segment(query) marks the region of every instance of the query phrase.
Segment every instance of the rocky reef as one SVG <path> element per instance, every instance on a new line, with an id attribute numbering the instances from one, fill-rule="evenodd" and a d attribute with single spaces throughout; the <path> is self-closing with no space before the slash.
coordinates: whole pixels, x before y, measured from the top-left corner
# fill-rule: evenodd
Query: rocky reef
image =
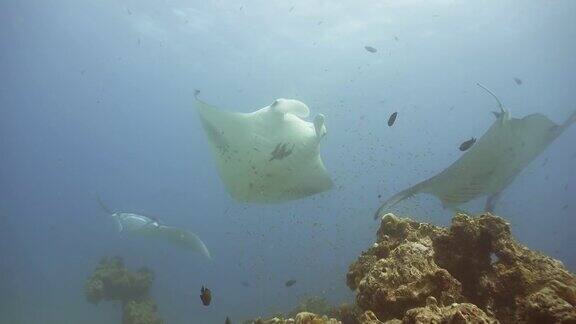
<path id="1" fill-rule="evenodd" d="M 123 309 L 122 324 L 161 324 L 164 322 L 158 317 L 156 304 L 149 296 L 149 290 L 154 279 L 153 273 L 149 270 L 144 268 L 134 272 L 127 269 L 124 265 L 122 259 L 118 257 L 112 258 L 104 258 L 100 261 L 93 274 L 87 280 L 85 286 L 85 295 L 87 300 L 94 304 L 98 304 L 101 300 L 112 301 L 122 301 L 122 311 Z"/>
<path id="2" fill-rule="evenodd" d="M 386 323 L 496 323 L 576 323 L 576 277 L 564 268 L 561 262 L 529 249 L 519 243 L 512 237 L 509 224 L 499 217 L 489 214 L 473 217 L 463 214 L 456 214 L 449 229 L 425 224 L 387 214 L 382 219 L 375 243 L 351 265 L 347 274 L 347 285 L 356 292 L 356 303 L 364 312 L 356 318 L 359 323 L 367 324 Z"/>
<path id="3" fill-rule="evenodd" d="M 289 318 L 275 317 L 268 319 L 257 319 L 248 323 L 261 324 L 342 324 L 342 322 L 336 319 L 327 317 L 326 315 L 323 316 L 308 312 L 300 312 L 293 317 L 295 318 Z"/>

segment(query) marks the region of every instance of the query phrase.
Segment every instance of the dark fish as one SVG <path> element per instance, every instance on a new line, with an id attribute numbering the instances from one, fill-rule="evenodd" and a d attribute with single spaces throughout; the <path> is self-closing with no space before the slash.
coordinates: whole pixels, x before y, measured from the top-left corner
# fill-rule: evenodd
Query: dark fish
<path id="1" fill-rule="evenodd" d="M 295 144 L 292 144 L 291 148 L 287 150 L 289 143 L 278 143 L 275 148 L 273 152 L 271 152 L 271 157 L 268 162 L 270 162 L 276 159 L 280 160 L 288 156 L 292 153 L 295 146 Z"/>
<path id="2" fill-rule="evenodd" d="M 389 118 L 387 123 L 389 127 L 393 126 L 396 120 L 398 114 L 399 113 L 395 112 L 391 114 Z"/>
<path id="3" fill-rule="evenodd" d="M 196 97 L 200 94 L 200 90 L 196 89 L 194 91 L 194 96 Z"/>
<path id="4" fill-rule="evenodd" d="M 225 324 L 231 324 L 231 319 L 230 321 L 229 317 L 226 317 Z"/>
<path id="5" fill-rule="evenodd" d="M 365 50 L 372 53 L 376 53 L 377 51 L 377 49 L 373 47 L 369 46 L 365 46 Z"/>
<path id="6" fill-rule="evenodd" d="M 520 85 L 524 82 L 519 78 L 515 77 L 514 80 L 517 85 Z"/>
<path id="7" fill-rule="evenodd" d="M 241 284 L 242 286 L 247 287 L 251 287 L 250 283 L 246 282 L 247 281 L 242 281 Z"/>
<path id="8" fill-rule="evenodd" d="M 287 281 L 286 280 L 285 285 L 286 287 L 290 287 L 294 285 L 297 281 L 295 279 L 291 279 Z"/>
<path id="9" fill-rule="evenodd" d="M 460 151 L 465 151 L 469 149 L 476 141 L 476 137 L 475 139 L 474 137 L 462 143 L 459 147 Z"/>
<path id="10" fill-rule="evenodd" d="M 203 286 L 202 285 L 200 298 L 204 306 L 206 306 L 210 305 L 211 299 L 211 293 L 210 289 L 206 288 Z"/>
<path id="11" fill-rule="evenodd" d="M 292 12 L 294 8 L 294 6 L 291 6 L 289 10 L 289 12 Z"/>

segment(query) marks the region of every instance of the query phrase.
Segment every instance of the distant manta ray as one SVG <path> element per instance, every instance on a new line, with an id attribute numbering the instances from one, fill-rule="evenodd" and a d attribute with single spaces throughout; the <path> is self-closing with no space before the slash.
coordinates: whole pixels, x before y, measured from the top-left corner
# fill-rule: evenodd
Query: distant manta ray
<path id="1" fill-rule="evenodd" d="M 481 196 L 487 196 L 485 211 L 493 211 L 500 194 L 530 162 L 534 159 L 568 127 L 576 121 L 576 111 L 561 125 L 557 125 L 545 116 L 537 113 L 526 116 L 520 119 L 511 117 L 509 110 L 505 109 L 494 93 L 482 85 L 477 84 L 495 98 L 501 111 L 494 113 L 496 120 L 483 136 L 457 160 L 445 170 L 434 176 L 394 195 L 383 203 L 374 215 L 375 220 L 390 208 L 405 199 L 421 193 L 429 193 L 441 200 L 444 208 L 453 208 Z"/>
<path id="2" fill-rule="evenodd" d="M 198 236 L 186 230 L 174 227 L 164 225 L 154 218 L 132 213 L 114 212 L 103 203 L 99 197 L 97 197 L 98 202 L 103 211 L 107 213 L 116 222 L 119 233 L 126 233 L 135 234 L 147 238 L 154 238 L 198 252 L 210 259 L 210 254 L 206 246 Z"/>

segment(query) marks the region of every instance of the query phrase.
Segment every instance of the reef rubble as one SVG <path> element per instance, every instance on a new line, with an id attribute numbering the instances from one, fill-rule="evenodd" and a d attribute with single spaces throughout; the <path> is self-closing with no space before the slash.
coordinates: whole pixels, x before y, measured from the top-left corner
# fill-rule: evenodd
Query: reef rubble
<path id="1" fill-rule="evenodd" d="M 356 292 L 356 303 L 364 312 L 357 317 L 358 323 L 366 324 L 389 323 L 497 323 L 576 323 L 576 277 L 564 268 L 561 262 L 525 247 L 512 237 L 509 224 L 501 218 L 490 214 L 473 217 L 463 214 L 456 214 L 449 229 L 386 214 L 382 219 L 375 244 L 364 252 L 349 268 L 347 275 L 347 285 Z"/>
<path id="2" fill-rule="evenodd" d="M 122 302 L 122 324 L 160 324 L 165 323 L 158 317 L 156 304 L 149 296 L 149 291 L 154 279 L 153 271 L 143 268 L 135 272 L 127 269 L 120 257 L 114 257 L 112 258 L 103 258 L 99 263 L 94 272 L 87 280 L 85 286 L 85 295 L 87 300 L 94 304 L 98 304 L 102 300 Z"/>

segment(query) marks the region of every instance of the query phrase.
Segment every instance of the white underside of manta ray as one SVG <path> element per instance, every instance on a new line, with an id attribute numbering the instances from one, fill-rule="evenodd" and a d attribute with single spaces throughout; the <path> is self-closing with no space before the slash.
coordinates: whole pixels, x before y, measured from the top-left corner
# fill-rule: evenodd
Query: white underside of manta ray
<path id="1" fill-rule="evenodd" d="M 250 113 L 242 113 L 225 111 L 207 104 L 196 97 L 198 111 L 212 151 L 217 163 L 218 172 L 227 190 L 235 200 L 244 202 L 273 203 L 298 199 L 326 191 L 334 186 L 320 156 L 320 143 L 326 132 L 323 115 L 319 114 L 312 123 L 302 120 L 309 115 L 309 108 L 300 101 L 288 99 L 277 99 L 270 105 Z"/>
<path id="2" fill-rule="evenodd" d="M 535 158 L 570 125 L 576 121 L 576 112 L 572 113 L 565 123 L 558 125 L 542 114 L 531 114 L 520 119 L 511 117 L 510 112 L 504 108 L 496 96 L 482 85 L 477 84 L 487 91 L 497 100 L 500 107 L 500 112 L 496 113 L 496 120 L 484 135 L 467 151 L 456 161 L 445 170 L 430 178 L 396 194 L 383 203 L 376 213 L 375 218 L 381 216 L 391 207 L 405 199 L 421 193 L 431 194 L 439 198 L 445 208 L 455 208 L 460 205 L 481 196 L 487 196 L 486 211 L 492 211 L 499 195 L 531 161 Z"/>
<path id="3" fill-rule="evenodd" d="M 98 198 L 100 206 L 116 223 L 119 233 L 131 234 L 147 238 L 155 239 L 179 246 L 185 249 L 197 252 L 210 259 L 210 254 L 206 246 L 198 236 L 186 230 L 175 227 L 167 226 L 160 223 L 156 220 L 150 217 L 132 213 L 118 212 L 113 212 L 101 202 L 102 201 Z"/>

